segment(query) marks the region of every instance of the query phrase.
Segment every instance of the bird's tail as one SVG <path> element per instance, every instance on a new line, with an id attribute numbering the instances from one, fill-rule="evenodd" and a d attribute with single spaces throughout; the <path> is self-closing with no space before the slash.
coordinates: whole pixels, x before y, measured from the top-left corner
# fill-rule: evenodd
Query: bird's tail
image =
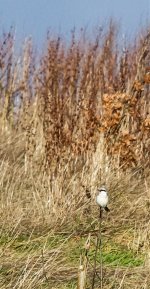
<path id="1" fill-rule="evenodd" d="M 106 205 L 105 210 L 105 211 L 110 212 L 110 210 Z"/>
<path id="2" fill-rule="evenodd" d="M 100 206 L 100 216 L 99 216 L 101 220 L 102 218 L 102 208 Z"/>

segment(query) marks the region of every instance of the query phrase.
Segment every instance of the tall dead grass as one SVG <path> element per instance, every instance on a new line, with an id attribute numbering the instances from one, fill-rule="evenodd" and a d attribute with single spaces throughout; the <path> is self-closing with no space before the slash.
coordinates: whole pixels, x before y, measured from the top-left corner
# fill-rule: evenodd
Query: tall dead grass
<path id="1" fill-rule="evenodd" d="M 113 236 L 138 251 L 142 247 L 145 252 L 149 250 L 149 163 L 150 159 L 149 150 L 149 130 L 150 126 L 149 95 L 150 72 L 149 67 L 150 53 L 149 49 L 150 37 L 148 33 L 137 38 L 135 42 L 120 47 L 117 41 L 117 29 L 112 21 L 107 29 L 100 29 L 92 40 L 88 40 L 85 36 L 85 32 L 81 31 L 80 37 L 76 39 L 76 33 L 72 32 L 71 42 L 67 43 L 60 37 L 48 36 L 45 53 L 40 56 L 35 54 L 31 39 L 26 40 L 19 56 L 15 52 L 13 30 L 0 36 L 0 160 L 0 192 L 1 236 L 5 235 L 11 238 L 11 243 L 16 241 L 18 236 L 26 235 L 29 243 L 33 236 L 48 236 L 57 232 L 63 232 L 67 237 L 71 234 L 79 236 L 93 230 L 92 224 L 96 222 L 97 210 L 94 205 L 96 187 L 101 183 L 106 183 L 110 192 L 111 221 L 106 219 L 105 227 L 108 235 Z M 13 256 L 9 259 L 9 250 L 10 242 L 6 243 L 0 250 L 4 265 L 10 265 L 8 270 L 15 261 L 15 269 L 11 279 L 7 279 L 7 285 L 2 278 L 1 288 L 40 288 L 41 284 L 57 277 L 63 279 L 60 272 L 64 272 L 65 260 L 61 269 L 62 248 L 50 253 L 47 249 L 43 255 L 38 251 L 33 255 L 28 254 L 19 260 Z M 126 233 L 128 229 L 135 232 L 131 240 Z M 91 194 L 91 199 L 86 198 L 88 189 Z"/>
<path id="2" fill-rule="evenodd" d="M 107 30 L 100 29 L 92 41 L 85 39 L 83 30 L 78 40 L 72 31 L 72 39 L 68 45 L 62 38 L 49 36 L 47 40 L 47 47 L 44 54 L 37 61 L 31 39 L 25 41 L 21 55 L 17 57 L 14 50 L 13 32 L 11 31 L 1 37 L 0 82 L 1 96 L 0 100 L 1 122 L 1 130 L 10 133 L 22 132 L 26 135 L 25 156 L 25 170 L 35 154 L 38 159 L 39 151 L 43 152 L 43 158 L 48 169 L 53 166 L 55 170 L 68 159 L 68 155 L 73 159 L 79 158 L 84 159 L 88 155 L 95 152 L 99 139 L 103 133 L 107 148 L 107 153 L 110 158 L 118 159 L 117 164 L 125 167 L 145 165 L 149 160 L 148 146 L 149 132 L 149 63 L 149 34 L 132 44 L 127 44 L 120 48 L 117 42 L 117 30 L 115 25 L 111 22 Z"/>

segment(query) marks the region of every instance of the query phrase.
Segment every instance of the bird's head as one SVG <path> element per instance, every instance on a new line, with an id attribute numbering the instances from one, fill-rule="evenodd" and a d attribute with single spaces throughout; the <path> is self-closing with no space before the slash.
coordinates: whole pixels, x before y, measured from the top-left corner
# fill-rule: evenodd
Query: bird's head
<path id="1" fill-rule="evenodd" d="M 106 191 L 106 189 L 105 185 L 102 185 L 102 186 L 98 188 L 98 192 L 105 191 Z"/>

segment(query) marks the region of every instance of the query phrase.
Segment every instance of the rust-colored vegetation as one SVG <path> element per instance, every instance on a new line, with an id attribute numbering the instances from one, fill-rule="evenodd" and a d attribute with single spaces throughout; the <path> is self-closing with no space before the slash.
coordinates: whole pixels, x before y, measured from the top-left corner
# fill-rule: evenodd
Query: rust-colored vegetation
<path id="1" fill-rule="evenodd" d="M 87 40 L 83 31 L 78 39 L 73 31 L 70 43 L 66 43 L 61 37 L 53 37 L 49 35 L 47 39 L 47 48 L 43 55 L 39 56 L 35 55 L 31 39 L 27 40 L 24 44 L 21 54 L 17 56 L 14 50 L 14 40 L 12 31 L 1 36 L 0 47 L 0 112 L 1 130 L 9 133 L 24 132 L 25 137 L 25 164 L 26 170 L 34 155 L 36 154 L 42 166 L 55 168 L 60 164 L 65 164 L 70 159 L 84 159 L 95 151 L 101 135 L 103 135 L 108 157 L 112 160 L 118 158 L 117 166 L 131 167 L 148 165 L 149 159 L 150 116 L 149 105 L 149 94 L 150 72 L 149 67 L 150 53 L 149 49 L 150 41 L 150 35 L 141 36 L 132 44 L 126 44 L 119 46 L 117 42 L 117 34 L 115 25 L 111 23 L 107 31 L 99 30 L 93 40 Z"/>

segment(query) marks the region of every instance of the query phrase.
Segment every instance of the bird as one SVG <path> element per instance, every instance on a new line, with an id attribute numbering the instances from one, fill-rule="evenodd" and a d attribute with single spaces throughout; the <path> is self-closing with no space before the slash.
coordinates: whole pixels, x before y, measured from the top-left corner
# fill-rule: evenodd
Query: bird
<path id="1" fill-rule="evenodd" d="M 105 186 L 101 186 L 103 187 L 98 188 L 98 193 L 96 197 L 96 201 L 98 205 L 99 205 L 101 209 L 106 209 L 104 210 L 108 212 L 110 211 L 108 207 L 107 208 L 108 200 L 108 192 L 106 190 Z"/>

